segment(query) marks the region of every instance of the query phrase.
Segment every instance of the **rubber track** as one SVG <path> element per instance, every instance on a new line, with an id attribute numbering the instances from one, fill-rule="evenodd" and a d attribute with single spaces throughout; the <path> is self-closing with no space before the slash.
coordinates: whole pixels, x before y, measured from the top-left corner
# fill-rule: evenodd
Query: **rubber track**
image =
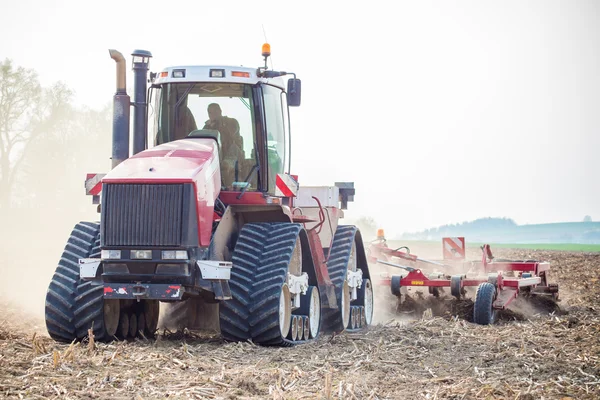
<path id="1" fill-rule="evenodd" d="M 103 290 L 104 286 L 96 282 L 80 280 L 77 289 L 75 301 L 74 320 L 77 339 L 81 340 L 88 335 L 88 329 L 93 327 L 94 338 L 98 341 L 110 341 L 114 338 L 107 335 L 104 328 L 104 312 L 103 308 L 104 304 Z M 92 249 L 89 258 L 100 258 L 100 232 L 98 232 Z"/>
<path id="2" fill-rule="evenodd" d="M 62 342 L 70 342 L 76 338 L 76 329 L 74 321 L 74 311 L 77 288 L 79 281 L 79 258 L 88 258 L 92 253 L 92 249 L 99 232 L 99 224 L 90 222 L 80 222 L 73 228 L 48 289 L 45 302 L 45 314 L 46 326 L 49 334 L 54 340 Z"/>
<path id="3" fill-rule="evenodd" d="M 279 305 L 282 284 L 286 281 L 289 266 L 301 227 L 299 224 L 283 223 L 270 223 L 268 232 L 265 238 L 265 244 L 262 255 L 256 267 L 256 276 L 254 286 L 252 303 L 250 307 L 250 318 L 249 322 L 252 339 L 256 343 L 264 345 L 293 345 L 304 341 L 293 341 L 287 340 L 281 336 L 279 324 Z"/>
<path id="4" fill-rule="evenodd" d="M 249 322 L 249 308 L 251 304 L 251 296 L 257 267 L 265 245 L 265 237 L 269 230 L 267 224 L 245 224 L 240 232 L 232 257 L 233 266 L 229 282 L 232 299 L 220 302 L 219 313 L 221 334 L 224 339 L 230 341 L 245 341 L 251 338 Z"/>
<path id="5" fill-rule="evenodd" d="M 357 229 L 355 226 L 349 226 L 339 225 L 335 233 L 328 262 L 328 270 L 330 279 L 335 287 L 335 293 L 339 308 L 343 284 L 347 274 L 347 267 L 352 247 Z M 341 313 L 340 309 L 336 310 L 324 308 L 322 316 L 322 331 L 327 332 L 338 332 L 342 331 L 347 327 L 343 327 Z"/>
<path id="6" fill-rule="evenodd" d="M 229 283 L 233 299 L 220 303 L 220 315 L 221 331 L 224 338 L 231 341 L 243 341 L 251 339 L 255 344 L 289 346 L 302 343 L 307 341 L 291 341 L 281 337 L 279 326 L 279 298 L 282 285 L 286 279 L 289 265 L 299 233 L 302 228 L 301 224 L 285 223 L 252 223 L 244 225 L 241 231 L 232 256 L 233 266 Z"/>
<path id="7" fill-rule="evenodd" d="M 479 285 L 477 290 L 473 313 L 473 322 L 483 325 L 487 325 L 494 322 L 494 318 L 495 310 L 492 309 L 494 297 L 496 289 L 494 285 L 486 282 Z"/>

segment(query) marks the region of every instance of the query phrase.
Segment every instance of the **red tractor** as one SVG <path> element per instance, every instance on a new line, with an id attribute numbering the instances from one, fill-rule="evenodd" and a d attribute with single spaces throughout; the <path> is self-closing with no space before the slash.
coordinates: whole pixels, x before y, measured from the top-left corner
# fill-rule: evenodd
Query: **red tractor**
<path id="1" fill-rule="evenodd" d="M 226 341 L 252 341 L 257 344 L 283 346 L 312 341 L 322 332 L 358 330 L 370 324 L 373 316 L 373 290 L 361 234 L 355 226 L 338 224 L 349 201 L 353 201 L 354 183 L 344 182 L 326 187 L 299 186 L 297 176 L 290 175 L 291 145 L 289 107 L 300 106 L 301 82 L 294 74 L 266 68 L 271 47 L 263 45 L 264 67 L 254 68 L 227 66 L 174 66 L 148 76 L 150 52 L 139 50 L 132 53 L 135 84 L 133 103 L 125 91 L 125 60 L 119 51 L 109 50 L 117 65 L 117 91 L 114 97 L 112 170 L 106 174 L 89 174 L 85 185 L 100 213 L 100 222 L 81 222 L 74 227 L 46 294 L 46 326 L 52 339 L 69 342 L 83 339 L 92 331 L 96 340 L 107 341 L 134 337 L 141 334 L 149 338 L 156 334 L 160 307 L 177 327 L 217 329 Z M 134 106 L 133 145 L 129 156 L 129 106 Z M 282 76 L 294 75 L 284 84 Z"/>

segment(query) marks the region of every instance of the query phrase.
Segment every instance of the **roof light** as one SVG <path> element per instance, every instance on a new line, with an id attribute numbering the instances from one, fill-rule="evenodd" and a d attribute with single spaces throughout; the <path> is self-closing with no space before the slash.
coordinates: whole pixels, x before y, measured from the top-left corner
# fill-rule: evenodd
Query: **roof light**
<path id="1" fill-rule="evenodd" d="M 263 57 L 267 57 L 270 56 L 271 52 L 270 44 L 266 43 L 265 42 L 262 46 L 262 55 Z"/>
<path id="2" fill-rule="evenodd" d="M 184 69 L 175 69 L 174 71 L 173 69 L 172 76 L 174 78 L 185 78 L 186 72 L 186 70 Z"/>
<path id="3" fill-rule="evenodd" d="M 385 237 L 384 233 L 384 229 L 381 229 L 381 228 L 377 230 L 377 238 L 383 238 Z"/>
<path id="4" fill-rule="evenodd" d="M 225 70 L 223 69 L 211 69 L 210 72 L 209 76 L 212 78 L 224 78 L 225 76 Z"/>
<path id="5" fill-rule="evenodd" d="M 166 78 L 168 76 L 168 72 L 166 71 L 164 71 L 159 74 L 159 78 Z"/>
<path id="6" fill-rule="evenodd" d="M 243 77 L 248 78 L 250 77 L 250 73 L 248 72 L 236 71 L 232 71 L 231 75 L 234 77 Z"/>

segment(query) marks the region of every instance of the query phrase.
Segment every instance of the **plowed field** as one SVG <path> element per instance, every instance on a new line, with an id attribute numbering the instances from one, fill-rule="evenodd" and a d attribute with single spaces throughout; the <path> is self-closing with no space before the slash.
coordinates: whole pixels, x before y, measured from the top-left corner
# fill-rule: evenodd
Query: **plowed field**
<path id="1" fill-rule="evenodd" d="M 551 280 L 559 284 L 561 300 L 556 307 L 546 302 L 516 302 L 493 327 L 471 324 L 472 301 L 415 299 L 426 312 L 424 316 L 408 312 L 396 313 L 385 288 L 378 287 L 376 323 L 363 333 L 323 335 L 314 343 L 290 348 L 266 348 L 247 343 L 223 343 L 217 334 L 193 332 L 160 335 L 156 341 L 138 340 L 129 342 L 58 344 L 48 338 L 43 320 L 29 316 L 8 300 L 0 303 L 0 396 L 7 398 L 97 398 L 124 399 L 186 398 L 213 399 L 313 399 L 420 399 L 595 399 L 600 397 L 600 254 L 534 251 L 502 249 L 495 252 L 499 258 L 548 260 L 552 267 Z M 474 252 L 468 258 L 480 257 Z"/>

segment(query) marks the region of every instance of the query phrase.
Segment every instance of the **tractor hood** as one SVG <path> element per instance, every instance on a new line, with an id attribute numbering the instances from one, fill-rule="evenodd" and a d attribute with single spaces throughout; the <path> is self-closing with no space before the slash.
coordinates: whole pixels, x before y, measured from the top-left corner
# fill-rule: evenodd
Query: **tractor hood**
<path id="1" fill-rule="evenodd" d="M 200 180 L 207 182 L 212 181 L 215 173 L 219 174 L 218 151 L 216 140 L 208 138 L 200 138 L 196 139 L 187 139 L 170 142 L 141 152 L 125 160 L 107 174 L 101 182 L 106 183 L 157 183 L 194 182 Z M 218 175 L 216 181 L 221 181 Z"/>

